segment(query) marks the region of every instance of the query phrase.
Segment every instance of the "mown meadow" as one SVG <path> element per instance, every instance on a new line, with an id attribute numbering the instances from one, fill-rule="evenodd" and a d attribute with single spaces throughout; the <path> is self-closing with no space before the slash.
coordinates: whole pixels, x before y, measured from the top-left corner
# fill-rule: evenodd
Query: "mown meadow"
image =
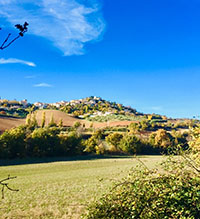
<path id="1" fill-rule="evenodd" d="M 5 198 L 0 200 L 0 212 L 1 218 L 80 218 L 83 213 L 87 211 L 88 205 L 92 202 L 99 199 L 104 193 L 108 192 L 112 184 L 122 178 L 127 176 L 130 169 L 135 168 L 140 162 L 134 156 L 124 157 L 113 157 L 102 158 L 88 157 L 88 161 L 84 156 L 84 160 L 71 160 L 65 161 L 60 158 L 60 161 L 50 160 L 46 163 L 39 163 L 48 160 L 37 159 L 39 160 L 31 160 L 34 162 L 39 162 L 34 164 L 9 165 L 3 166 L 0 167 L 0 179 L 7 178 L 8 173 L 12 176 L 17 176 L 17 178 L 9 181 L 9 186 L 20 190 L 17 192 L 5 191 Z M 162 156 L 141 156 L 140 160 L 146 164 L 149 168 L 153 168 L 164 159 Z M 2 163 L 5 165 L 6 162 Z"/>

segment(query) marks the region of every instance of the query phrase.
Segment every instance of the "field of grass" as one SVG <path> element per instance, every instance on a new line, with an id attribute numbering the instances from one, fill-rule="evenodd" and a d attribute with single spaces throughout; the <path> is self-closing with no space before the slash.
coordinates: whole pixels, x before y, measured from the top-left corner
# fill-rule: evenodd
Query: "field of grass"
<path id="1" fill-rule="evenodd" d="M 112 184 L 112 182 L 125 176 L 127 176 L 128 171 L 136 166 L 138 163 L 137 159 L 130 157 L 114 157 L 108 158 L 71 161 L 62 161 L 43 163 L 5 166 L 0 166 L 0 179 L 6 178 L 9 173 L 12 176 L 17 176 L 17 178 L 9 182 L 9 185 L 13 188 L 21 190 L 18 192 L 5 191 L 5 199 L 0 199 L 0 218 L 80 218 L 81 214 L 86 210 L 88 204 L 92 201 L 98 199 L 101 195 L 107 191 Z M 163 157 L 159 156 L 144 156 L 139 158 L 150 168 L 154 168 L 157 163 L 162 161 Z"/>
<path id="2" fill-rule="evenodd" d="M 102 116 L 88 117 L 87 120 L 89 121 L 96 122 L 100 122 L 115 121 L 140 121 L 144 118 L 138 116 L 134 116 L 122 115 L 118 115 L 112 114 L 110 115 Z"/>

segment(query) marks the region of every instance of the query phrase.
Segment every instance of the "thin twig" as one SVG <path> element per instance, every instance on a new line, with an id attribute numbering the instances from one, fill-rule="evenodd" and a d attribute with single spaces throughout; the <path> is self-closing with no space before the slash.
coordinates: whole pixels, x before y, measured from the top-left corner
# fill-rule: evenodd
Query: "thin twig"
<path id="1" fill-rule="evenodd" d="M 144 168 L 150 172 L 150 170 L 147 166 L 142 160 L 137 157 L 136 156 L 136 160 L 141 163 L 143 167 L 146 167 Z"/>
<path id="2" fill-rule="evenodd" d="M 183 158 L 187 161 L 189 165 L 199 173 L 200 173 L 200 169 L 197 167 L 196 166 L 194 163 L 194 161 L 192 159 L 185 155 L 182 155 Z"/>
<path id="3" fill-rule="evenodd" d="M 3 42 L 0 47 L 0 50 L 2 50 L 8 47 L 13 43 L 19 38 L 24 36 L 24 35 L 28 30 L 27 26 L 29 25 L 26 21 L 23 25 L 17 24 L 14 26 L 20 31 L 18 35 L 18 36 L 11 40 L 9 41 L 11 42 L 8 41 L 11 35 L 11 33 L 9 33 L 5 40 Z M 2 30 L 1 27 L 0 30 Z M 7 42 L 7 46 L 6 44 Z"/>
<path id="4" fill-rule="evenodd" d="M 2 50 L 8 47 L 13 43 L 19 38 L 20 38 L 20 35 L 19 35 L 16 37 L 6 45 L 3 47 L 1 45 L 0 49 L 2 49 Z"/>
<path id="5" fill-rule="evenodd" d="M 2 187 L 1 191 L 2 193 L 2 199 L 4 199 L 4 192 L 5 188 L 6 188 L 11 191 L 16 191 L 14 192 L 20 191 L 18 189 L 14 189 L 8 186 L 8 182 L 5 181 L 11 180 L 17 178 L 17 176 L 11 177 L 9 174 L 8 177 L 4 179 L 0 180 L 0 184 Z"/>
<path id="6" fill-rule="evenodd" d="M 5 44 L 8 40 L 11 35 L 11 33 L 9 33 L 7 37 L 2 44 L 0 48 L 0 49 L 4 49 L 3 48 Z"/>

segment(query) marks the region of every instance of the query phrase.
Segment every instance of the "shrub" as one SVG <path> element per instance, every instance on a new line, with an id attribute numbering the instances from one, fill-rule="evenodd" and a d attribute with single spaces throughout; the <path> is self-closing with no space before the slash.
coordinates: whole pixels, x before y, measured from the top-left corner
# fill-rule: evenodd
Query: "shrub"
<path id="1" fill-rule="evenodd" d="M 126 134 L 125 134 L 121 140 L 120 143 L 120 148 L 123 152 L 131 154 L 134 154 L 139 152 L 141 148 L 142 144 L 139 138 L 134 135 Z"/>
<path id="2" fill-rule="evenodd" d="M 24 139 L 25 140 L 26 133 L 25 126 L 20 126 L 20 127 L 5 131 L 1 136 L 0 134 L 0 157 L 3 158 L 11 158 L 20 157 L 24 157 L 26 153 L 25 143 Z"/>
<path id="3" fill-rule="evenodd" d="M 87 140 L 85 142 L 85 152 L 92 153 L 96 153 L 96 146 L 98 146 L 98 141 L 99 143 L 98 139 L 97 139 L 93 136 L 92 136 Z"/>
<path id="4" fill-rule="evenodd" d="M 175 144 L 175 139 L 170 133 L 163 129 L 160 129 L 150 135 L 149 140 L 151 144 L 155 147 L 159 147 L 165 150 L 166 151 L 173 150 L 176 145 Z"/>
<path id="5" fill-rule="evenodd" d="M 112 133 L 108 135 L 105 139 L 107 143 L 109 143 L 112 147 L 112 151 L 119 151 L 120 149 L 120 142 L 123 137 L 123 135 L 119 133 L 115 132 L 116 133 Z"/>
<path id="6" fill-rule="evenodd" d="M 29 156 L 37 157 L 54 156 L 55 156 L 55 153 L 56 149 L 59 145 L 59 136 L 58 138 L 59 129 L 55 127 L 50 128 L 48 127 L 46 128 L 38 128 L 36 129 L 27 137 L 28 153 Z"/>
<path id="7" fill-rule="evenodd" d="M 198 152 L 199 154 L 200 150 L 200 127 L 195 127 L 197 128 L 193 128 L 192 133 L 192 139 L 189 144 L 191 149 L 195 152 Z"/>
<path id="8" fill-rule="evenodd" d="M 59 146 L 61 151 L 58 151 L 59 153 L 57 154 L 62 154 L 59 152 L 63 152 L 61 153 L 66 156 L 78 155 L 82 154 L 83 150 L 83 146 L 81 137 L 79 136 L 78 135 L 76 132 L 73 131 L 66 134 L 58 136 L 60 137 L 60 146 Z"/>
<path id="9" fill-rule="evenodd" d="M 172 159 L 164 162 L 162 171 L 158 172 L 158 170 L 149 170 L 145 167 L 141 167 L 135 170 L 125 179 L 114 185 L 109 193 L 104 195 L 100 200 L 90 205 L 87 215 L 83 217 L 89 219 L 113 218 L 111 219 L 130 218 L 143 218 L 147 219 L 154 218 L 160 219 L 161 218 L 191 218 L 195 219 L 200 218 L 200 181 L 199 172 L 194 169 L 188 169 L 186 161 Z"/>
<path id="10" fill-rule="evenodd" d="M 82 124 L 78 121 L 76 121 L 73 126 L 75 129 L 79 128 L 81 125 Z"/>
<path id="11" fill-rule="evenodd" d="M 136 133 L 140 130 L 141 126 L 140 128 L 140 123 L 131 123 L 128 128 L 128 129 L 130 132 L 131 133 Z"/>
<path id="12" fill-rule="evenodd" d="M 103 154 L 101 153 L 105 152 L 104 144 L 103 146 L 102 142 L 103 134 L 103 130 L 99 129 L 97 131 L 93 133 L 93 134 L 89 139 L 84 142 L 85 146 L 85 150 L 83 151 L 90 153 Z"/>

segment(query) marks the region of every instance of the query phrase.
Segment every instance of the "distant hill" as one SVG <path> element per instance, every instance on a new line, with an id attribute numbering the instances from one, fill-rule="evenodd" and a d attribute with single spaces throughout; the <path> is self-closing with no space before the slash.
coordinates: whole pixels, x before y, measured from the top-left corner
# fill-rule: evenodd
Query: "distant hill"
<path id="1" fill-rule="evenodd" d="M 73 126 L 75 122 L 80 122 L 81 124 L 85 124 L 85 128 L 89 128 L 92 123 L 92 125 L 94 128 L 98 128 L 120 126 L 128 126 L 133 121 L 119 121 L 99 122 L 93 122 L 87 121 L 83 119 L 76 118 L 75 116 L 67 114 L 64 112 L 57 110 L 52 110 L 46 109 L 44 110 L 39 110 L 35 111 L 37 120 L 39 125 L 41 125 L 43 114 L 45 111 L 46 123 L 47 126 L 53 115 L 54 121 L 57 123 L 55 124 L 59 124 L 59 122 L 62 118 L 63 124 L 63 126 L 69 127 Z M 25 124 L 26 119 L 15 118 L 9 117 L 6 116 L 6 117 L 1 116 L 0 119 L 0 133 L 4 132 L 7 129 L 9 129 Z"/>
<path id="2" fill-rule="evenodd" d="M 139 113 L 134 109 L 130 107 L 123 106 L 123 105 L 118 103 L 105 100 L 100 97 L 90 96 L 92 97 L 87 97 L 82 99 L 76 100 L 72 100 L 68 102 L 64 101 L 59 102 L 51 104 L 50 104 L 46 107 L 53 107 L 70 114 L 72 114 L 76 116 L 87 116 L 92 114 L 111 113 L 117 114 L 122 113 L 128 113 L 132 115 L 144 115 L 141 113 Z"/>
<path id="3" fill-rule="evenodd" d="M 127 126 L 131 123 L 148 123 L 147 125 L 153 124 L 154 127 L 160 128 L 164 127 L 168 130 L 175 128 L 184 129 L 189 127 L 192 120 L 180 119 L 172 119 L 156 114 L 145 114 L 137 112 L 137 110 L 131 107 L 127 107 L 115 102 L 108 101 L 98 97 L 91 96 L 83 99 L 67 101 L 63 101 L 51 104 L 38 102 L 32 105 L 24 101 L 19 102 L 15 101 L 2 100 L 0 107 L 0 133 L 8 129 L 24 124 L 26 119 L 14 118 L 15 113 L 18 117 L 20 113 L 24 116 L 31 111 L 36 114 L 36 120 L 40 126 L 43 118 L 43 113 L 45 112 L 46 121 L 46 125 L 48 125 L 53 115 L 54 122 L 58 125 L 61 119 L 64 127 L 71 127 L 77 122 L 84 124 L 86 128 L 92 127 L 96 128 L 113 127 L 119 126 L 122 127 Z"/>
<path id="4" fill-rule="evenodd" d="M 37 119 L 39 125 L 41 125 L 43 114 L 44 113 L 45 113 L 46 123 L 47 126 L 50 121 L 53 115 L 53 117 L 55 122 L 57 125 L 62 118 L 63 124 L 63 126 L 73 126 L 75 122 L 79 121 L 80 122 L 82 123 L 82 120 L 80 119 L 78 119 L 71 115 L 69 115 L 65 113 L 58 110 L 50 110 L 46 109 L 48 110 L 39 110 L 35 111 L 36 115 L 36 119 Z"/>
<path id="5" fill-rule="evenodd" d="M 25 124 L 25 119 L 15 118 L 9 117 L 5 117 L 1 116 L 0 119 L 0 133 L 5 131 L 6 129 L 10 129 L 16 127 L 20 125 Z"/>

